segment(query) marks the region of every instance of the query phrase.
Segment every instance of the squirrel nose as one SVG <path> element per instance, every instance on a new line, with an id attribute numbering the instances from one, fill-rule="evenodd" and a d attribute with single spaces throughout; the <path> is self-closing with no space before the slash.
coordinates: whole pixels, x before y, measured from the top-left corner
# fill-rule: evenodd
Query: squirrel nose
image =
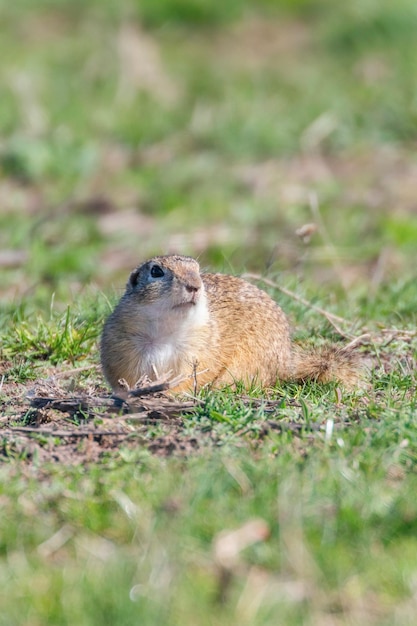
<path id="1" fill-rule="evenodd" d="M 191 293 L 195 293 L 199 291 L 200 287 L 198 286 L 189 285 L 185 285 L 185 288 L 187 292 Z"/>

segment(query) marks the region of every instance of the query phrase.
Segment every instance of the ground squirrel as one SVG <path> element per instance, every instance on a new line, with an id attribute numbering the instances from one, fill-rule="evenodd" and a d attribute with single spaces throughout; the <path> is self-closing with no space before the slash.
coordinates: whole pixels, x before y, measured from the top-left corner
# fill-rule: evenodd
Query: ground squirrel
<path id="1" fill-rule="evenodd" d="M 181 377 L 182 381 L 175 387 L 175 391 L 191 390 L 205 385 L 220 386 L 241 381 L 246 385 L 253 383 L 265 386 L 274 385 L 278 380 L 291 381 L 316 380 L 324 383 L 333 380 L 350 386 L 357 380 L 357 358 L 351 349 L 332 346 L 311 350 L 305 350 L 291 343 L 289 324 L 283 311 L 267 293 L 240 278 L 222 274 L 200 273 L 199 263 L 191 257 L 175 255 L 155 256 L 133 270 L 129 278 L 125 293 L 105 323 L 101 341 L 101 361 L 104 374 L 114 391 L 120 391 L 124 383 L 133 389 L 138 380 L 146 375 L 152 380 L 168 374 L 173 378 Z"/>

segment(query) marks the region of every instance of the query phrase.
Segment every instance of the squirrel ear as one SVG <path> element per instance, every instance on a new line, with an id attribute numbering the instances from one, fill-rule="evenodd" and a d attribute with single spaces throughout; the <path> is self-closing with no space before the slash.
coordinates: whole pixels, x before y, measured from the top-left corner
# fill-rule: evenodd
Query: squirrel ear
<path id="1" fill-rule="evenodd" d="M 128 286 L 133 287 L 137 286 L 138 282 L 139 268 L 135 268 L 131 273 L 129 277 L 128 284 Z"/>

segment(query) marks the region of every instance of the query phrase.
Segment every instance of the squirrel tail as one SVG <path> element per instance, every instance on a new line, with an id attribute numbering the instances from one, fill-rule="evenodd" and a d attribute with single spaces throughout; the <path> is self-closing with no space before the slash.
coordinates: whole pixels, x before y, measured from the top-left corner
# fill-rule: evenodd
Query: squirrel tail
<path id="1" fill-rule="evenodd" d="M 318 348 L 310 349 L 301 347 L 297 345 L 293 346 L 293 374 L 292 379 L 295 381 L 302 381 L 313 380 L 321 383 L 336 382 L 341 384 L 347 388 L 353 388 L 361 383 L 362 371 L 359 354 L 355 349 L 354 345 L 350 344 L 344 347 L 340 347 L 333 345 L 329 345 Z"/>

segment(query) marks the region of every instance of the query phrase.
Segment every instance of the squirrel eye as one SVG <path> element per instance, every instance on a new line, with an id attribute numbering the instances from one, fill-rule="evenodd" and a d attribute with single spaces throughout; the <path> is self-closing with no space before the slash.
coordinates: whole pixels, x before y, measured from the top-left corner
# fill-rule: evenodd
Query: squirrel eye
<path id="1" fill-rule="evenodd" d="M 151 269 L 150 275 L 154 278 L 158 278 L 164 276 L 164 272 L 162 268 L 158 265 L 154 265 Z"/>

